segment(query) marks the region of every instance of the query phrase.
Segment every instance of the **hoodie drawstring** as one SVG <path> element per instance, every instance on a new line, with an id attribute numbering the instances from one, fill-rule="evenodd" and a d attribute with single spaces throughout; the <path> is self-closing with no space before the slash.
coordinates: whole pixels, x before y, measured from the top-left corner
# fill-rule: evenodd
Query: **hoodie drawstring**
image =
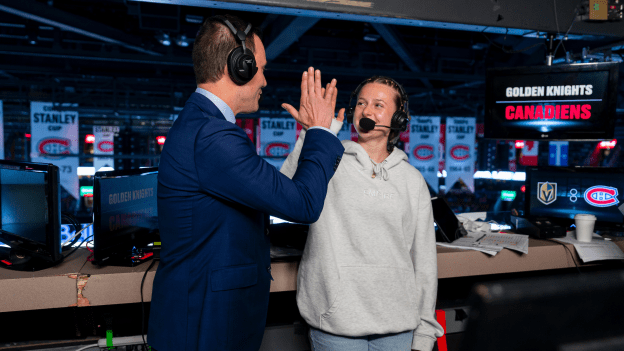
<path id="1" fill-rule="evenodd" d="M 386 165 L 387 161 L 387 160 L 381 161 L 383 162 L 376 164 L 371 158 L 371 162 L 373 165 L 373 173 L 372 178 L 376 178 L 376 175 L 381 175 L 381 179 L 382 179 L 387 182 L 389 175 L 388 177 L 388 172 L 386 168 L 384 166 Z"/>

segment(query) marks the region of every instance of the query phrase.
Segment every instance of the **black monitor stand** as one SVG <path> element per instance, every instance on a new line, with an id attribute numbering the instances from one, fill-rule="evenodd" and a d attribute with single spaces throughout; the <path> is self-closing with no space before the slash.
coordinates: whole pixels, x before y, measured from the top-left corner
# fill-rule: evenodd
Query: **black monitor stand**
<path id="1" fill-rule="evenodd" d="M 35 256 L 24 250 L 17 248 L 0 247 L 0 267 L 18 271 L 37 271 L 53 267 L 63 261 L 51 261 Z"/>

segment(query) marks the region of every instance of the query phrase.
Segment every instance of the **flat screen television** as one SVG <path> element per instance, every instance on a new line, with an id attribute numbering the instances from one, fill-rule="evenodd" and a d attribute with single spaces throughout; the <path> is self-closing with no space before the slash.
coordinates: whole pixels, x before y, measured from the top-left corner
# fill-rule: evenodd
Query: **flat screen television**
<path id="1" fill-rule="evenodd" d="M 486 74 L 486 97 L 484 121 L 484 137 L 493 139 L 530 140 L 609 140 L 613 138 L 616 115 L 619 63 L 588 63 L 550 66 L 504 68 L 489 69 Z"/>
<path id="2" fill-rule="evenodd" d="M 94 176 L 94 249 L 94 264 L 101 265 L 134 266 L 151 259 L 152 252 L 148 245 L 159 240 L 157 202 L 157 167 L 140 169 L 96 172 Z"/>
<path id="3" fill-rule="evenodd" d="M 525 216 L 529 218 L 547 217 L 552 218 L 566 225 L 572 225 L 576 214 L 584 213 L 596 215 L 597 219 L 595 224 L 596 230 L 615 231 L 624 231 L 624 215 L 620 209 L 624 200 L 624 168 L 588 167 L 527 167 L 526 171 L 525 208 Z"/>
<path id="4" fill-rule="evenodd" d="M 51 164 L 19 162 L 0 160 L 0 242 L 6 246 L 0 247 L 0 267 L 16 270 L 34 271 L 47 268 L 60 263 L 63 259 L 60 234 L 61 215 L 60 206 L 60 197 L 59 168 Z"/>

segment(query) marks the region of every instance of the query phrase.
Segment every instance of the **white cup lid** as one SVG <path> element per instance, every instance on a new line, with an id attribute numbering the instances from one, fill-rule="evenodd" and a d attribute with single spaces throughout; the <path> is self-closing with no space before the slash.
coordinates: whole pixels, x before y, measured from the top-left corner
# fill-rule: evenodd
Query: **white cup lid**
<path id="1" fill-rule="evenodd" d="M 591 214 L 576 214 L 574 217 L 575 221 L 576 219 L 585 220 L 595 220 L 597 219 L 596 216 L 595 216 Z"/>

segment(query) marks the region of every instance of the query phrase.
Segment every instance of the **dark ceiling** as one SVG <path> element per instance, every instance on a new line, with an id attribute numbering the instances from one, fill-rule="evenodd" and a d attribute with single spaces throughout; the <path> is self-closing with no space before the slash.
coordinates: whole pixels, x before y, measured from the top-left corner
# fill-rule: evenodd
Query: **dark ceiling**
<path id="1" fill-rule="evenodd" d="M 309 66 L 320 68 L 325 79 L 337 78 L 340 93 L 338 107 L 346 106 L 351 91 L 366 77 L 377 74 L 391 76 L 403 84 L 409 95 L 412 114 L 428 114 L 481 117 L 483 111 L 485 70 L 492 67 L 542 65 L 546 59 L 546 39 L 530 35 L 495 34 L 486 32 L 453 30 L 303 17 L 118 0 L 104 1 L 60 0 L 22 0 L 5 2 L 0 8 L 0 98 L 5 102 L 5 120 L 10 127 L 19 128 L 29 123 L 28 101 L 78 102 L 82 124 L 110 123 L 113 118 L 120 124 L 139 121 L 151 128 L 168 128 L 172 117 L 182 106 L 195 87 L 191 58 L 193 40 L 202 20 L 213 15 L 227 13 L 237 15 L 262 29 L 269 63 L 266 74 L 268 82 L 261 108 L 265 111 L 281 111 L 280 105 L 283 101 L 298 105 L 300 73 Z M 610 45 L 623 39 L 603 36 L 562 42 L 555 58 L 564 58 L 566 49 L 579 57 L 583 48 L 593 49 Z M 569 20 L 560 20 L 562 33 L 570 24 Z M 169 35 L 170 46 L 162 45 L 163 35 Z M 621 47 L 612 56 L 617 59 L 624 51 Z M 620 108 L 624 98 L 620 94 Z"/>

